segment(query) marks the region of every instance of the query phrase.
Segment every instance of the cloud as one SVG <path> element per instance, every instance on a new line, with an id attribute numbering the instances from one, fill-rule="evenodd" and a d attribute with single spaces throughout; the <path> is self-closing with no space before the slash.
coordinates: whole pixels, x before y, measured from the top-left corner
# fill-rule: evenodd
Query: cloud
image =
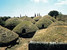
<path id="1" fill-rule="evenodd" d="M 47 3 L 49 1 L 47 0 L 30 0 L 37 3 L 42 2 Z"/>
<path id="2" fill-rule="evenodd" d="M 60 1 L 55 4 L 56 5 L 61 5 L 59 6 L 63 5 L 67 5 L 67 0 L 57 0 Z"/>

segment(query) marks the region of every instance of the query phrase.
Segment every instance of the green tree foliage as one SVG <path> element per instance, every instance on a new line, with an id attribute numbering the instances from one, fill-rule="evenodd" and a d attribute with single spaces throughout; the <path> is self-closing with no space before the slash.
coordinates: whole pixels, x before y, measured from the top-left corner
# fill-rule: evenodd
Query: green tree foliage
<path id="1" fill-rule="evenodd" d="M 5 25 L 5 21 L 11 17 L 9 17 L 3 16 L 5 17 L 0 17 L 0 25 L 3 26 Z"/>
<path id="2" fill-rule="evenodd" d="M 55 17 L 56 20 L 56 16 L 60 15 L 59 14 L 59 12 L 55 10 L 51 11 L 47 14 L 53 17 Z"/>

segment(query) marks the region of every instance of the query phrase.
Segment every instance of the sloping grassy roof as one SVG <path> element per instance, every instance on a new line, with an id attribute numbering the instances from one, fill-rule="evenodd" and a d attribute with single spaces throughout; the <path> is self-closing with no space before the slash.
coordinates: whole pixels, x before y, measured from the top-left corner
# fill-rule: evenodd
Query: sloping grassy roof
<path id="1" fill-rule="evenodd" d="M 37 21 L 42 18 L 41 16 L 38 16 L 33 18 L 36 22 Z"/>
<path id="2" fill-rule="evenodd" d="M 17 25 L 13 30 L 15 32 L 22 35 L 29 33 L 32 34 L 32 33 L 37 31 L 38 29 L 38 27 L 30 22 L 31 21 L 23 21 L 23 22 Z"/>
<path id="3" fill-rule="evenodd" d="M 31 21 L 33 23 L 37 22 L 36 21 L 29 17 L 25 16 L 24 16 L 19 19 L 22 19 L 24 22 L 24 20 L 29 21 Z"/>
<path id="4" fill-rule="evenodd" d="M 32 41 L 36 41 L 47 42 L 60 42 L 67 43 L 67 26 L 53 26 L 51 27 L 50 27 L 45 30 L 41 30 L 41 31 L 36 33 L 32 40 Z"/>
<path id="5" fill-rule="evenodd" d="M 12 30 L 15 26 L 22 22 L 22 20 L 18 18 L 11 18 L 7 20 L 6 19 L 5 26 L 6 27 Z"/>
<path id="6" fill-rule="evenodd" d="M 3 43 L 8 43 L 16 39 L 17 37 L 18 39 L 18 35 L 15 33 L 9 30 L 8 29 L 1 26 L 0 27 L 0 44 Z"/>
<path id="7" fill-rule="evenodd" d="M 37 22 L 34 24 L 39 28 L 46 28 L 53 22 L 49 19 L 47 18 L 42 18 Z"/>
<path id="8" fill-rule="evenodd" d="M 57 16 L 57 20 L 61 21 L 65 21 L 63 22 L 67 21 L 67 15 L 61 15 L 63 14 Z"/>
<path id="9" fill-rule="evenodd" d="M 67 23 L 62 21 L 56 21 L 58 22 L 54 22 L 48 27 L 55 26 L 67 26 Z"/>
<path id="10" fill-rule="evenodd" d="M 46 15 L 44 16 L 43 17 L 43 18 L 47 18 L 54 22 L 58 21 L 53 17 L 49 16 L 51 15 Z"/>

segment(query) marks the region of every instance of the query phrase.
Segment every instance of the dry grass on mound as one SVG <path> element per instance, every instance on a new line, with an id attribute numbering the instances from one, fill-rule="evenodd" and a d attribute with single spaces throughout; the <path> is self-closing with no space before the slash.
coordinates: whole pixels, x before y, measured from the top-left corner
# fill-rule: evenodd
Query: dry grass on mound
<path id="1" fill-rule="evenodd" d="M 50 27 L 45 30 L 47 31 L 43 30 L 40 32 L 36 33 L 32 40 L 32 41 L 36 41 L 49 42 L 60 42 L 67 43 L 67 26 L 52 26 L 54 27 Z"/>

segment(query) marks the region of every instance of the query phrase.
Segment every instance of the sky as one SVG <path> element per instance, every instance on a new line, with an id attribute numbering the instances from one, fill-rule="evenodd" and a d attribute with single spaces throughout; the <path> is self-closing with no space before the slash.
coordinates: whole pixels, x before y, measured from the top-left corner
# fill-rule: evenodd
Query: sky
<path id="1" fill-rule="evenodd" d="M 35 12 L 36 14 L 39 13 L 43 16 L 48 14 L 51 10 L 56 10 L 62 13 L 63 14 L 67 14 L 67 0 L 0 0 L 0 16 L 9 16 L 13 17 L 16 16 L 16 17 L 20 16 L 20 13 L 23 17 L 25 15 L 30 16 L 28 17 L 34 16 Z"/>

